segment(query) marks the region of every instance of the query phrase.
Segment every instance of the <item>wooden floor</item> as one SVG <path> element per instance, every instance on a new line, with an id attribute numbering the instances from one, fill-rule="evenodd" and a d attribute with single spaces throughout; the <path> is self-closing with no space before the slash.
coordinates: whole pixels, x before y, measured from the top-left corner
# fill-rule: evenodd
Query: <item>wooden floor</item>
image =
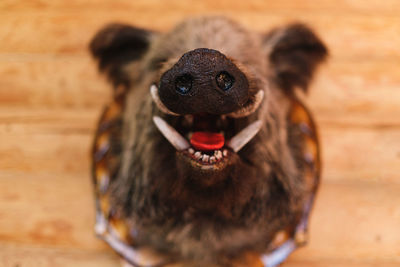
<path id="1" fill-rule="evenodd" d="M 400 1 L 396 0 L 288 0 L 270 1 L 264 0 L 224 1 L 88 0 L 34 0 L 28 1 L 0 0 L 0 266 L 12 267 L 59 266 L 118 266 L 118 258 L 107 246 L 95 238 L 93 231 L 94 215 L 92 192 L 89 175 L 89 150 L 96 121 L 102 106 L 108 99 L 109 91 L 105 81 L 98 75 L 86 49 L 88 41 L 103 24 L 112 21 L 122 21 L 157 30 L 167 30 L 184 17 L 200 14 L 225 14 L 258 31 L 267 31 L 270 27 L 297 20 L 311 24 L 330 48 L 330 61 L 321 70 L 312 87 L 309 103 L 317 118 L 322 138 L 324 168 L 322 184 L 311 223 L 311 238 L 308 246 L 295 252 L 283 266 L 322 266 L 400 266 Z"/>

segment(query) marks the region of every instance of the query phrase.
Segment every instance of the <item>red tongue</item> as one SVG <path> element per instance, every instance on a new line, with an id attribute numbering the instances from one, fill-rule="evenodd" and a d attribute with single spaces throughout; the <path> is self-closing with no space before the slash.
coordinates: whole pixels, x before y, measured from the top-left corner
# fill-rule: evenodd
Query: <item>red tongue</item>
<path id="1" fill-rule="evenodd" d="M 193 147 L 198 150 L 205 151 L 217 150 L 223 147 L 225 142 L 224 137 L 223 135 L 218 133 L 204 132 L 194 132 L 191 137 L 190 142 Z"/>

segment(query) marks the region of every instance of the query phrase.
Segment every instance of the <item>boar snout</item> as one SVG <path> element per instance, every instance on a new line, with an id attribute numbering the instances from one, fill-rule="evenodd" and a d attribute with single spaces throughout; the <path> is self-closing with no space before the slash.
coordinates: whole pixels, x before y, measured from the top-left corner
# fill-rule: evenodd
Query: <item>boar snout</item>
<path id="1" fill-rule="evenodd" d="M 199 113 L 226 114 L 239 109 L 249 100 L 249 85 L 248 80 L 243 72 L 228 58 L 223 54 L 215 50 L 203 48 L 199 48 L 185 53 L 172 68 L 163 73 L 160 81 L 159 92 L 160 99 L 167 108 L 172 111 L 179 114 L 194 114 Z"/>

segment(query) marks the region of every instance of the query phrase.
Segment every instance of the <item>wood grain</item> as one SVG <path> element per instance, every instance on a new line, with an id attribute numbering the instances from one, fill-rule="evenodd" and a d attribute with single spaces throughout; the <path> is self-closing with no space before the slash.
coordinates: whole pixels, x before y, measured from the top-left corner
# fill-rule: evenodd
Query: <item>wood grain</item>
<path id="1" fill-rule="evenodd" d="M 205 12 L 193 10 L 162 8 L 154 10 L 150 9 L 145 10 L 137 9 L 134 13 L 128 10 L 124 10 L 117 13 L 111 12 L 106 8 L 93 12 L 89 9 L 65 12 L 60 10 L 52 12 L 34 11 L 21 11 L 17 17 L 11 12 L 4 12 L 2 28 L 7 29 L 0 34 L 1 39 L 7 38 L 8 42 L 0 43 L 0 49 L 7 53 L 26 53 L 83 54 L 87 45 L 88 41 L 101 26 L 112 21 L 125 22 L 156 30 L 167 30 L 186 17 L 192 15 L 200 15 Z M 285 10 L 278 13 L 268 9 L 254 10 L 232 10 L 228 8 L 223 10 L 213 10 L 209 14 L 218 15 L 224 15 L 232 18 L 255 30 L 262 32 L 266 31 L 270 28 L 295 21 L 300 21 L 312 25 L 325 41 L 330 44 L 331 53 L 343 59 L 353 58 L 359 60 L 373 57 L 399 59 L 399 52 L 396 48 L 400 43 L 400 38 L 398 34 L 400 26 L 400 16 L 388 16 L 384 14 L 355 14 L 351 16 L 344 16 L 340 12 L 330 13 L 324 13 L 312 10 L 305 11 Z M 157 12 L 161 12 L 162 16 L 154 16 Z M 13 31 L 17 27 L 19 31 Z M 389 45 L 387 39 L 391 40 Z"/>
<path id="2" fill-rule="evenodd" d="M 19 266 L 20 267 L 65 267 L 77 266 L 92 267 L 114 267 L 119 266 L 118 256 L 111 252 L 93 251 L 87 251 L 80 249 L 63 249 L 51 247 L 34 247 L 26 245 L 14 244 L 0 245 L 0 266 L 11 267 Z"/>
<path id="3" fill-rule="evenodd" d="M 106 245 L 95 237 L 93 232 L 94 212 L 90 175 L 89 153 L 97 118 L 110 95 L 108 84 L 96 71 L 94 62 L 87 53 L 87 42 L 100 27 L 112 21 L 120 21 L 159 31 L 167 30 L 185 17 L 206 14 L 226 15 L 259 32 L 293 21 L 302 21 L 312 26 L 330 48 L 330 60 L 319 70 L 307 99 L 319 125 L 323 152 L 323 181 L 311 222 L 311 237 L 308 246 L 295 252 L 283 266 L 347 266 L 351 267 L 372 266 L 400 266 L 400 184 L 398 179 L 400 171 L 400 6 L 399 0 L 336 0 L 304 1 L 290 0 L 271 1 L 259 0 L 237 1 L 223 0 L 219 1 L 101 0 L 31 0 L 27 1 L 1 0 L 0 6 L 0 113 L 0 266 L 118 266 L 119 259 Z"/>
<path id="4" fill-rule="evenodd" d="M 68 248 L 77 248 L 94 251 L 104 250 L 104 246 L 96 239 L 93 231 L 94 219 L 94 203 L 91 185 L 87 175 L 82 174 L 78 175 L 46 174 L 37 175 L 33 174 L 29 175 L 14 171 L 1 173 L 0 185 L 2 189 L 0 209 L 0 241 L 5 242 Z"/>

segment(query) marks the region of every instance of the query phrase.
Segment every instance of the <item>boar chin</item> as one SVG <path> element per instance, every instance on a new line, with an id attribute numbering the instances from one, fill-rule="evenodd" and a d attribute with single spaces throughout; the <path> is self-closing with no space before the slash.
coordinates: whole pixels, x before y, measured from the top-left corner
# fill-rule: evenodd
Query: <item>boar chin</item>
<path id="1" fill-rule="evenodd" d="M 237 167 L 237 163 L 239 162 L 239 158 L 236 154 L 232 153 L 226 156 L 215 164 L 205 165 L 195 160 L 193 160 L 191 156 L 187 154 L 188 152 L 185 151 L 181 152 L 177 152 L 177 166 L 179 176 L 183 178 L 194 185 L 207 187 L 217 185 L 222 183 L 232 175 Z"/>

